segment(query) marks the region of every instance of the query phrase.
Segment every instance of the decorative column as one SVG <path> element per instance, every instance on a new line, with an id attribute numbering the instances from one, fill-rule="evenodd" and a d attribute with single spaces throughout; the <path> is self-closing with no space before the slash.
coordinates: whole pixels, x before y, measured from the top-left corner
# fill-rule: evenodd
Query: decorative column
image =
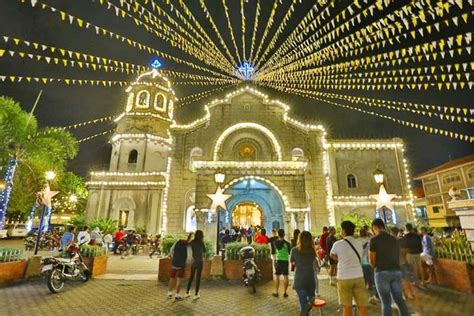
<path id="1" fill-rule="evenodd" d="M 293 230 L 291 226 L 290 227 L 291 223 L 292 215 L 293 213 L 286 211 L 284 213 L 284 229 L 286 233 L 287 236 L 288 236 L 292 236 L 292 232 Z M 289 238 L 291 237 L 288 237 Z"/>
<path id="2" fill-rule="evenodd" d="M 295 219 L 297 224 L 297 228 L 301 231 L 302 231 L 306 228 L 304 228 L 304 224 L 306 216 L 306 212 L 297 212 L 299 213 L 294 213 L 295 215 Z"/>

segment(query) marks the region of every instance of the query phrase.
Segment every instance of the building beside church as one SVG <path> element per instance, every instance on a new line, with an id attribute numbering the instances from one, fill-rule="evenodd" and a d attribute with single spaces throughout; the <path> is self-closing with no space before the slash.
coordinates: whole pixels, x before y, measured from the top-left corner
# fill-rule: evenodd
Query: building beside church
<path id="1" fill-rule="evenodd" d="M 393 201 L 394 211 L 389 220 L 395 223 L 403 223 L 413 219 L 412 207 L 413 201 L 403 143 L 400 139 L 370 140 L 329 138 L 323 126 L 304 123 L 291 117 L 289 106 L 249 86 L 240 88 L 204 106 L 205 114 L 191 123 L 181 124 L 174 114 L 176 98 L 169 81 L 155 69 L 139 76 L 126 90 L 127 95 L 125 111 L 116 118 L 117 128 L 111 139 L 112 148 L 109 171 L 92 171 L 88 187 L 87 221 L 97 218 L 111 218 L 128 227 L 144 227 L 148 233 L 170 233 L 202 229 L 210 237 L 215 238 L 217 218 L 215 210 L 210 210 L 211 202 L 207 195 L 216 191 L 215 173 L 222 173 L 226 175 L 222 187 L 226 194 L 233 194 L 227 201 L 227 210 L 219 210 L 219 227 L 258 225 L 268 228 L 284 228 L 289 231 L 295 228 L 319 231 L 323 225 L 335 225 L 343 215 L 356 213 L 373 218 L 376 213 L 376 201 L 369 196 L 379 192 L 379 187 L 372 176 L 376 169 L 384 172 L 384 185 L 388 193 L 397 195 Z"/>

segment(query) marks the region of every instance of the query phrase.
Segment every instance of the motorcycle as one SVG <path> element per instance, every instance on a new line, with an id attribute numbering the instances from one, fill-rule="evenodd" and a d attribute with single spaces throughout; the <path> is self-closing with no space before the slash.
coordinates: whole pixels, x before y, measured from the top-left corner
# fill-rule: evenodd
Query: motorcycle
<path id="1" fill-rule="evenodd" d="M 66 252 L 69 258 L 47 257 L 42 260 L 41 274 L 46 278 L 48 289 L 55 294 L 61 291 L 64 286 L 65 280 L 77 280 L 84 283 L 88 281 L 91 273 L 85 264 L 81 255 L 79 245 L 75 244 L 69 246 Z"/>
<path id="2" fill-rule="evenodd" d="M 25 238 L 24 241 L 25 251 L 33 251 L 34 248 L 36 243 L 36 237 L 33 235 Z"/>
<path id="3" fill-rule="evenodd" d="M 255 249 L 251 246 L 247 246 L 242 248 L 239 252 L 239 254 L 242 260 L 243 268 L 244 273 L 243 274 L 245 286 L 249 286 L 254 294 L 256 291 L 256 284 L 260 278 L 260 271 L 258 267 L 255 262 Z"/>

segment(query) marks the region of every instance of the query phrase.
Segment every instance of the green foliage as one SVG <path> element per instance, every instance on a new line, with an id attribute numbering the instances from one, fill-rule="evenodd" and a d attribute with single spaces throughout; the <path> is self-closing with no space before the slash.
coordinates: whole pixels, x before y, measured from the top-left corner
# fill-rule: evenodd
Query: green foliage
<path id="1" fill-rule="evenodd" d="M 85 214 L 79 214 L 77 215 L 72 217 L 70 223 L 77 229 L 82 229 L 82 228 L 85 224 Z"/>
<path id="2" fill-rule="evenodd" d="M 161 253 L 166 256 L 169 256 L 171 248 L 174 244 L 174 243 L 180 239 L 183 239 L 187 238 L 187 234 L 183 233 L 184 234 L 167 235 L 163 236 L 161 240 L 160 247 Z M 214 248 L 215 246 L 213 242 L 209 240 L 205 239 L 204 241 L 206 249 L 205 258 L 206 259 L 210 259 L 214 254 Z"/>
<path id="3" fill-rule="evenodd" d="M 83 178 L 78 176 L 71 172 L 64 172 L 60 177 L 57 187 L 60 192 L 54 199 L 53 206 L 55 210 L 62 211 L 72 212 L 77 213 L 81 213 L 85 211 L 86 204 L 87 200 L 88 192 Z M 74 195 L 77 197 L 77 201 L 71 201 L 70 196 Z"/>
<path id="4" fill-rule="evenodd" d="M 78 143 L 71 133 L 63 129 L 57 128 L 39 128 L 35 117 L 24 111 L 19 104 L 6 97 L 0 97 L 0 167 L 5 167 L 11 159 L 16 158 L 19 163 L 15 173 L 13 190 L 9 206 L 9 212 L 14 216 L 25 219 L 36 197 L 36 193 L 42 188 L 45 181 L 45 172 L 49 170 L 55 171 L 57 176 L 52 184 L 52 188 L 67 193 L 72 192 L 69 184 L 67 189 L 63 188 L 64 178 L 72 178 L 71 174 L 66 172 L 67 162 L 75 157 L 78 152 Z M 79 185 L 82 196 L 84 195 L 85 185 Z"/>
<path id="5" fill-rule="evenodd" d="M 371 227 L 371 224 L 373 219 L 361 215 L 357 213 L 352 213 L 354 214 L 343 214 L 341 218 L 341 222 L 344 221 L 351 221 L 356 226 L 356 230 L 358 231 L 364 226 Z"/>
<path id="6" fill-rule="evenodd" d="M 85 244 L 87 245 L 82 245 L 80 248 L 81 256 L 90 258 L 91 257 L 95 257 L 102 256 L 107 254 L 107 249 L 103 247 L 95 245 L 89 245 Z"/>
<path id="7" fill-rule="evenodd" d="M 92 230 L 98 227 L 102 233 L 104 235 L 108 234 L 112 234 L 116 231 L 117 231 L 118 226 L 117 224 L 117 220 L 109 219 L 96 219 L 91 222 L 89 226 L 90 230 Z"/>
<path id="8" fill-rule="evenodd" d="M 239 253 L 240 249 L 248 245 L 247 243 L 234 242 L 226 244 L 225 249 L 225 259 L 230 260 L 240 260 Z M 269 246 L 270 245 L 255 244 L 250 245 L 255 249 L 255 260 L 270 260 L 271 250 Z"/>
<path id="9" fill-rule="evenodd" d="M 137 227 L 136 228 L 136 232 L 141 235 L 141 234 L 145 234 L 146 232 L 146 230 L 144 226 L 139 226 Z"/>
<path id="10" fill-rule="evenodd" d="M 470 243 L 467 239 L 465 235 L 460 232 L 461 231 L 455 230 L 450 238 L 446 238 L 448 237 L 432 238 L 435 246 L 435 253 L 437 257 L 442 258 L 454 260 L 467 262 L 469 264 L 474 266 L 474 255 Z"/>
<path id="11" fill-rule="evenodd" d="M 0 263 L 11 262 L 18 261 L 22 260 L 24 251 L 22 249 L 10 248 L 0 248 Z"/>

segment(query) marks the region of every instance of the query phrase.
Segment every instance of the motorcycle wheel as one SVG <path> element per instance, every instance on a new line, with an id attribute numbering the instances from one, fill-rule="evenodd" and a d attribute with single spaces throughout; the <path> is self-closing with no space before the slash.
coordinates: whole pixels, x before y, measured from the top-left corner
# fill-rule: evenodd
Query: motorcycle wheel
<path id="1" fill-rule="evenodd" d="M 64 285 L 64 281 L 61 275 L 61 271 L 57 269 L 53 269 L 48 275 L 47 280 L 47 284 L 48 288 L 51 292 L 55 294 L 59 292 L 63 289 Z"/>
<path id="2" fill-rule="evenodd" d="M 86 268 L 82 268 L 79 274 L 79 280 L 84 283 L 88 281 L 90 277 L 90 271 L 87 269 Z"/>

